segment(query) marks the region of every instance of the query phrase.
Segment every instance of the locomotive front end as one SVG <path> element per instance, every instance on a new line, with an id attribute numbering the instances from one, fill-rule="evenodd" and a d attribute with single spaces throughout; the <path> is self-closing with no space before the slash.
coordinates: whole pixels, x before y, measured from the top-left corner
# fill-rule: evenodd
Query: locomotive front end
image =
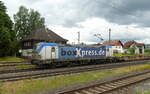
<path id="1" fill-rule="evenodd" d="M 38 65 L 47 64 L 51 63 L 53 60 L 58 58 L 58 53 L 57 55 L 58 50 L 57 52 L 58 48 L 58 44 L 54 43 L 38 43 L 35 48 L 32 55 L 32 59 L 31 63 L 34 64 Z"/>
<path id="2" fill-rule="evenodd" d="M 38 51 L 40 44 L 40 43 L 36 45 L 32 53 L 32 57 L 31 64 L 39 65 L 37 64 L 39 64 L 41 60 L 41 56 L 39 52 Z"/>

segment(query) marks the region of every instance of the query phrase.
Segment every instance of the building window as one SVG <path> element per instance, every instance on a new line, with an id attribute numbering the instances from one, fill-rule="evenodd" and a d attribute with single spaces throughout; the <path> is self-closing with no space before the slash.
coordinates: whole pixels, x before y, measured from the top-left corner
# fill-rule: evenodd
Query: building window
<path id="1" fill-rule="evenodd" d="M 31 42 L 26 42 L 25 41 L 24 46 L 27 47 L 31 46 Z"/>

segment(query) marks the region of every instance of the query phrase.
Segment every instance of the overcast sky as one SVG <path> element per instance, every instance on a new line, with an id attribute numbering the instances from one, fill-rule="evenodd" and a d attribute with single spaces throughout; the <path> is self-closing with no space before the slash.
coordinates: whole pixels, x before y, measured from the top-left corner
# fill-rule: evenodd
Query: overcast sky
<path id="1" fill-rule="evenodd" d="M 116 40 L 121 40 L 125 41 L 130 40 L 135 40 L 139 42 L 150 43 L 150 0 L 1 0 L 4 2 L 8 9 L 7 10 L 13 21 L 13 14 L 15 14 L 18 10 L 20 5 L 21 6 L 22 5 L 28 8 L 31 8 L 40 12 L 43 18 L 44 16 L 45 18 L 47 27 L 55 32 L 64 38 L 68 39 L 70 43 L 75 42 L 77 43 L 77 32 L 80 31 L 81 35 L 81 42 L 90 43 L 101 42 L 98 38 L 93 35 L 96 34 L 101 34 L 101 35 L 104 40 L 108 40 L 108 31 L 110 27 L 111 29 L 111 39 Z"/>

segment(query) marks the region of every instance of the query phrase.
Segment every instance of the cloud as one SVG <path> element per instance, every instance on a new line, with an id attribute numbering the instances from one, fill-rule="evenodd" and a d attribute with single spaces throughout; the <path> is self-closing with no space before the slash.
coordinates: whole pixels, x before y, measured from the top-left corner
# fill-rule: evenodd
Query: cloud
<path id="1" fill-rule="evenodd" d="M 150 43 L 150 42 L 148 42 L 150 39 L 150 32 L 149 34 L 150 28 L 149 29 L 150 23 L 150 7 L 149 5 L 150 1 L 148 0 L 1 0 L 4 2 L 8 9 L 8 13 L 11 17 L 13 20 L 13 14 L 14 14 L 18 11 L 19 7 L 19 6 L 23 5 L 27 7 L 27 8 L 31 8 L 36 10 L 40 12 L 43 17 L 45 17 L 46 21 L 46 25 L 51 29 L 71 42 L 77 42 L 77 32 L 80 31 L 81 33 L 81 41 L 86 43 L 88 42 L 92 43 L 101 41 L 99 39 L 93 36 L 93 34 L 95 34 L 100 33 L 105 40 L 108 40 L 108 29 L 111 28 L 112 30 L 112 39 L 127 40 L 136 40 L 142 42 Z"/>
<path id="2" fill-rule="evenodd" d="M 150 23 L 150 18 L 149 20 L 150 14 L 150 7 L 149 5 L 150 1 L 148 0 L 103 0 L 58 0 L 10 0 L 1 0 L 4 1 L 8 6 L 9 10 L 11 10 L 11 15 L 14 13 L 16 13 L 18 9 L 17 9 L 20 5 L 24 5 L 25 6 L 28 8 L 32 8 L 39 11 L 46 19 L 46 23 L 49 24 L 62 25 L 66 27 L 70 27 L 77 26 L 77 23 L 80 22 L 84 21 L 89 18 L 94 17 L 104 18 L 105 19 L 110 22 L 123 25 L 130 24 L 138 24 L 139 26 L 146 27 L 150 26 L 149 21 Z"/>
<path id="3" fill-rule="evenodd" d="M 150 31 L 149 33 L 150 28 L 139 28 L 135 25 L 134 24 L 130 25 L 120 25 L 108 22 L 107 20 L 93 17 L 93 18 L 88 19 L 85 21 L 79 23 L 77 24 L 81 26 L 79 27 L 74 27 L 70 28 L 57 26 L 49 26 L 49 28 L 50 28 L 56 32 L 56 33 L 69 40 L 69 43 L 77 43 L 78 41 L 77 42 L 78 37 L 77 32 L 81 31 L 80 32 L 81 38 L 81 42 L 88 43 L 92 43 L 103 42 L 98 38 L 93 35 L 95 34 L 101 34 L 102 38 L 104 39 L 104 41 L 108 40 L 109 34 L 109 28 L 111 28 L 111 39 L 114 40 L 120 40 L 126 42 L 124 41 L 135 40 L 141 42 L 150 43 L 150 41 L 148 41 L 150 37 Z"/>

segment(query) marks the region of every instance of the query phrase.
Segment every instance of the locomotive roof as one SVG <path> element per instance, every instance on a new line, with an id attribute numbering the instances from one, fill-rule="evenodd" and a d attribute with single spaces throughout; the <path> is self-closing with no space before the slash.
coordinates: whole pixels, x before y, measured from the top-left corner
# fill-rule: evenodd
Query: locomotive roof
<path id="1" fill-rule="evenodd" d="M 65 44 L 61 44 L 57 46 L 66 47 L 64 46 L 71 47 L 103 47 L 105 46 L 99 45 L 85 45 L 79 44 L 75 45 Z"/>
<path id="2" fill-rule="evenodd" d="M 75 45 L 65 44 L 54 43 L 50 43 L 44 42 L 46 43 L 38 43 L 46 46 L 48 45 L 49 46 L 53 46 L 66 47 L 104 47 L 101 45 L 77 45 L 79 44 Z"/>

